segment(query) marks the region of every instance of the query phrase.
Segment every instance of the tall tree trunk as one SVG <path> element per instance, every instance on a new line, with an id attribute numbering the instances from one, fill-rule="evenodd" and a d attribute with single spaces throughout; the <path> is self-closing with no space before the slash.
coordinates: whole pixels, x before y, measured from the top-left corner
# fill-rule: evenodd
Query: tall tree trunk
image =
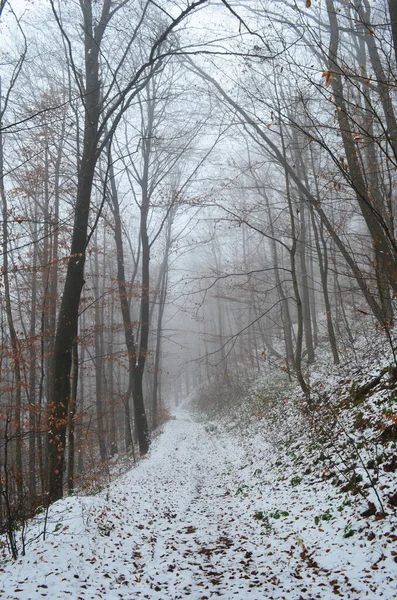
<path id="1" fill-rule="evenodd" d="M 68 489 L 69 493 L 73 491 L 74 487 L 75 457 L 75 421 L 77 402 L 78 378 L 79 365 L 78 348 L 78 339 L 74 340 L 72 352 L 73 355 L 72 360 L 72 376 L 71 397 L 68 414 L 68 454 L 67 475 Z"/>
<path id="2" fill-rule="evenodd" d="M 8 207 L 7 196 L 4 181 L 4 159 L 3 136 L 1 128 L 0 130 L 0 193 L 2 204 L 2 232 L 3 236 L 2 247 L 3 261 L 2 270 L 4 290 L 5 309 L 7 318 L 11 347 L 12 362 L 14 374 L 14 385 L 11 393 L 14 400 L 13 412 L 14 430 L 13 435 L 15 439 L 15 476 L 18 500 L 21 504 L 23 500 L 23 477 L 22 454 L 21 421 L 21 394 L 22 386 L 19 342 L 14 323 L 14 319 L 12 308 L 9 273 L 9 254 Z M 0 87 L 0 102 L 1 100 L 1 85 Z M 0 114 L 2 114 L 2 108 L 0 105 Z"/>
<path id="3" fill-rule="evenodd" d="M 315 359 L 313 338 L 310 300 L 309 285 L 309 280 L 306 257 L 307 235 L 307 229 L 304 200 L 300 197 L 299 208 L 300 232 L 298 243 L 299 260 L 301 283 L 302 306 L 305 340 L 308 364 L 312 364 Z"/>
<path id="4" fill-rule="evenodd" d="M 36 428 L 36 413 L 37 409 L 36 402 L 36 332 L 37 289 L 37 257 L 38 253 L 37 242 L 37 206 L 36 204 L 34 217 L 33 246 L 32 277 L 31 307 L 30 326 L 29 336 L 30 340 L 29 357 L 29 445 L 28 476 L 29 494 L 33 506 L 36 496 L 36 466 L 37 462 L 36 447 L 36 437 L 37 433 Z"/>
<path id="5" fill-rule="evenodd" d="M 319 334 L 317 318 L 318 318 L 317 311 L 317 298 L 315 286 L 316 277 L 315 274 L 315 266 L 313 244 L 312 231 L 311 227 L 308 227 L 308 236 L 309 258 L 309 278 L 311 283 L 310 285 L 309 292 L 311 311 L 312 323 L 313 341 L 315 348 L 318 344 L 318 340 Z M 312 211 L 310 207 L 308 207 L 309 215 L 312 215 Z"/>
<path id="6" fill-rule="evenodd" d="M 308 364 L 312 364 L 315 358 L 313 338 L 311 322 L 311 312 L 309 288 L 309 281 L 306 258 L 307 242 L 307 227 L 305 211 L 305 203 L 302 194 L 299 194 L 299 207 L 297 211 L 299 214 L 299 222 L 300 228 L 297 243 L 297 247 L 298 251 L 301 283 L 302 310 L 306 348 L 308 359 Z M 297 131 L 293 129 L 293 160 L 296 165 L 298 176 L 307 183 L 307 175 L 306 164 L 304 158 L 304 145 Z"/>
<path id="7" fill-rule="evenodd" d="M 397 68 L 397 4 L 395 0 L 388 0 L 389 11 L 391 23 L 391 27 L 393 43 L 394 50 L 396 63 Z"/>
<path id="8" fill-rule="evenodd" d="M 324 300 L 327 324 L 328 337 L 331 349 L 335 366 L 339 364 L 339 357 L 335 333 L 333 324 L 330 299 L 329 296 L 327 275 L 328 267 L 327 252 L 326 243 L 323 244 L 324 252 L 322 252 L 319 237 L 317 226 L 315 222 L 315 217 L 313 211 L 311 210 L 312 227 L 313 229 L 319 264 L 320 275 Z"/>
<path id="9" fill-rule="evenodd" d="M 101 462 L 104 464 L 107 458 L 106 446 L 105 423 L 105 405 L 106 395 L 104 383 L 104 354 L 103 331 L 104 324 L 103 319 L 103 309 L 102 305 L 103 301 L 102 286 L 100 286 L 99 260 L 98 259 L 99 254 L 98 229 L 96 229 L 94 240 L 95 245 L 94 258 L 94 271 L 93 276 L 95 292 L 94 293 L 95 301 L 94 318 L 95 370 L 95 374 L 96 392 L 95 396 L 96 404 L 97 430 Z"/>
<path id="10" fill-rule="evenodd" d="M 86 388 L 83 367 L 85 363 L 86 350 L 83 340 L 80 344 L 80 352 L 78 345 L 76 348 L 76 352 L 73 356 L 79 359 L 76 366 L 82 365 L 81 370 L 83 371 L 80 376 L 77 370 L 76 377 L 77 375 L 78 393 L 76 389 L 76 397 L 79 396 L 79 413 L 76 412 L 76 415 L 74 431 L 74 438 L 75 448 L 77 448 L 77 471 L 79 475 L 83 474 L 85 468 L 86 448 L 85 423 L 84 417 L 85 415 L 85 390 Z M 86 331 L 86 314 L 84 311 L 81 318 L 81 331 Z M 77 404 L 75 408 L 77 410 Z M 75 478 L 75 472 L 73 476 Z"/>
<path id="11" fill-rule="evenodd" d="M 108 162 L 110 166 L 110 189 L 111 205 L 114 218 L 114 233 L 117 256 L 117 275 L 119 298 L 123 322 L 125 341 L 127 349 L 129 366 L 128 371 L 128 384 L 127 389 L 123 397 L 125 433 L 125 444 L 127 452 L 133 447 L 133 442 L 131 425 L 130 404 L 130 399 L 133 392 L 136 366 L 136 347 L 133 328 L 134 324 L 131 318 L 131 313 L 125 275 L 124 256 L 124 251 L 122 233 L 122 227 L 117 190 L 112 162 L 110 147 L 108 149 Z"/>
<path id="12" fill-rule="evenodd" d="M 80 297 L 84 283 L 84 270 L 91 195 L 97 159 L 98 133 L 100 110 L 100 91 L 99 60 L 100 44 L 111 5 L 110 0 L 104 0 L 102 11 L 102 19 L 98 25 L 94 28 L 91 0 L 81 0 L 84 23 L 85 81 L 84 107 L 85 111 L 83 149 L 78 173 L 77 192 L 71 246 L 58 320 L 54 348 L 54 356 L 50 376 L 49 421 L 48 439 L 49 499 L 54 501 L 62 497 L 65 454 L 66 433 L 70 395 L 70 378 L 72 362 L 72 348 L 77 334 Z"/>
<path id="13" fill-rule="evenodd" d="M 151 417 L 152 429 L 155 430 L 158 426 L 159 393 L 160 369 L 162 330 L 162 324 L 165 304 L 166 292 L 168 280 L 168 264 L 164 264 L 164 260 L 162 267 L 162 275 L 160 283 L 160 288 L 158 298 L 158 311 L 156 333 L 154 362 L 153 369 L 153 380 L 152 403 L 152 413 Z M 165 252 L 169 252 L 167 248 Z"/>
<path id="14" fill-rule="evenodd" d="M 48 356 L 47 362 L 50 366 L 53 357 L 56 327 L 56 323 L 58 292 L 58 276 L 59 268 L 58 264 L 59 258 L 59 221 L 60 187 L 61 165 L 63 153 L 63 146 L 65 142 L 65 137 L 66 119 L 62 119 L 62 125 L 55 162 L 54 171 L 54 202 L 53 213 L 47 217 L 52 227 L 51 261 L 47 259 L 46 264 L 50 263 L 48 270 L 47 295 L 45 312 L 46 324 L 46 341 Z"/>
<path id="15" fill-rule="evenodd" d="M 113 356 L 114 350 L 114 302 L 112 299 L 110 321 L 110 328 L 108 340 L 107 353 L 109 358 L 108 363 L 108 371 L 107 378 L 108 382 L 109 398 L 109 453 L 112 458 L 118 452 L 117 439 L 116 414 L 116 392 L 114 388 L 114 360 Z"/>
<path id="16" fill-rule="evenodd" d="M 291 230 L 291 236 L 292 244 L 289 253 L 292 280 L 297 313 L 297 326 L 295 352 L 295 370 L 297 378 L 303 392 L 308 399 L 310 398 L 310 391 L 302 372 L 302 355 L 303 333 L 303 315 L 302 304 L 297 275 L 296 255 L 297 253 L 298 240 L 296 232 L 294 209 L 292 202 L 289 172 L 285 168 L 286 196 L 290 218 Z M 282 126 L 280 124 L 280 132 L 284 161 L 286 164 L 286 149 Z"/>
<path id="17" fill-rule="evenodd" d="M 336 113 L 345 151 L 348 168 L 348 178 L 356 194 L 358 204 L 371 236 L 375 258 L 375 269 L 384 324 L 391 322 L 393 316 L 391 308 L 389 286 L 393 288 L 394 292 L 397 292 L 397 281 L 395 277 L 397 265 L 395 252 L 391 250 L 387 235 L 386 224 L 378 207 L 373 200 L 366 186 L 356 149 L 348 114 L 342 80 L 342 71 L 339 65 L 338 57 L 339 39 L 339 27 L 333 0 L 326 0 L 327 9 L 330 25 L 330 39 L 329 58 L 330 70 L 332 70 L 332 79 L 331 83 L 337 109 Z"/>
<path id="18" fill-rule="evenodd" d="M 161 376 L 160 369 L 161 360 L 162 332 L 163 319 L 165 308 L 165 304 L 167 296 L 168 280 L 169 256 L 172 240 L 172 230 L 175 212 L 173 207 L 167 217 L 166 237 L 163 261 L 161 267 L 158 297 L 158 312 L 155 347 L 153 384 L 152 403 L 152 429 L 155 429 L 158 425 L 159 392 L 160 380 Z"/>
<path id="19" fill-rule="evenodd" d="M 135 425 L 138 438 L 139 447 L 141 455 L 147 454 L 150 444 L 150 438 L 144 403 L 143 390 L 143 379 L 148 349 L 149 325 L 149 318 L 150 304 L 149 300 L 150 284 L 149 264 L 150 256 L 150 250 L 147 229 L 148 205 L 148 198 L 143 198 L 141 206 L 141 219 L 140 232 L 142 247 L 142 255 L 141 253 L 142 267 L 141 299 L 140 308 L 140 327 L 139 350 L 137 353 L 135 366 L 133 394 Z"/>
<path id="20" fill-rule="evenodd" d="M 278 294 L 281 300 L 281 318 L 283 329 L 283 336 L 286 352 L 286 358 L 288 373 L 292 370 L 295 370 L 295 359 L 293 346 L 292 325 L 292 321 L 290 313 L 288 299 L 285 294 L 284 290 L 284 286 L 280 276 L 280 265 L 277 248 L 272 214 L 269 199 L 265 196 L 268 217 L 270 229 L 271 239 L 272 262 L 275 270 L 275 278 Z"/>

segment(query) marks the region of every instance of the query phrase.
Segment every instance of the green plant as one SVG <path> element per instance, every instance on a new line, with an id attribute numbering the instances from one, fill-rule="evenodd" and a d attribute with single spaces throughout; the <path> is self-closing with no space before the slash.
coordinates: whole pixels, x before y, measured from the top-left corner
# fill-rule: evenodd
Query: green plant
<path id="1" fill-rule="evenodd" d="M 328 510 L 318 516 L 317 514 L 314 518 L 316 526 L 317 525 L 319 525 L 320 521 L 330 521 L 333 517 L 331 512 L 330 509 L 326 509 Z"/>
<path id="2" fill-rule="evenodd" d="M 268 533 L 272 528 L 270 519 L 278 520 L 282 517 L 288 517 L 290 512 L 277 509 L 275 510 L 268 513 L 262 511 L 258 511 L 253 515 L 254 519 L 261 522 L 261 523 L 265 528 Z"/>
<path id="3" fill-rule="evenodd" d="M 269 517 L 273 518 L 274 519 L 278 519 L 283 516 L 284 517 L 290 516 L 288 511 L 281 511 L 277 509 L 276 510 L 269 513 Z"/>
<path id="4" fill-rule="evenodd" d="M 296 486 L 300 484 L 302 480 L 302 477 L 298 476 L 295 476 L 291 479 L 290 484 L 292 486 Z"/>
<path id="5" fill-rule="evenodd" d="M 337 509 L 341 514 L 346 506 L 351 506 L 351 501 L 349 499 L 345 499 L 342 503 L 342 504 L 337 507 Z"/>
<path id="6" fill-rule="evenodd" d="M 269 520 L 269 516 L 265 513 L 262 511 L 258 511 L 254 513 L 253 518 L 256 520 L 261 522 L 261 523 L 265 528 L 268 533 L 272 528 Z"/>
<path id="7" fill-rule="evenodd" d="M 343 537 L 345 538 L 349 538 L 353 536 L 353 535 L 358 532 L 354 529 L 353 529 L 352 525 L 348 524 L 344 527 L 344 533 Z"/>
<path id="8" fill-rule="evenodd" d="M 237 488 L 236 492 L 236 496 L 238 494 L 240 494 L 247 492 L 250 489 L 248 485 L 244 484 L 242 484 Z"/>

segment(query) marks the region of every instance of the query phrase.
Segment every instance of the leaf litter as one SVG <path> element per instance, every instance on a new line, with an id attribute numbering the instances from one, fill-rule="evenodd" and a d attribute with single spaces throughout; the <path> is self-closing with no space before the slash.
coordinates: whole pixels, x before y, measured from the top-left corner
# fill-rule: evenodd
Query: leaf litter
<path id="1" fill-rule="evenodd" d="M 25 533 L 28 544 L 26 555 L 15 562 L 3 560 L 0 567 L 0 597 L 9 599 L 70 598 L 79 600 L 183 599 L 204 600 L 217 597 L 262 600 L 326 600 L 331 598 L 385 600 L 397 598 L 396 571 L 396 536 L 392 520 L 359 515 L 354 497 L 341 502 L 341 495 L 330 482 L 296 467 L 286 449 L 282 455 L 265 439 L 261 424 L 251 427 L 243 439 L 234 431 L 219 427 L 207 427 L 181 410 L 156 439 L 147 458 L 96 495 L 67 497 L 50 507 L 45 541 L 40 534 L 44 525 L 43 514 L 30 522 Z"/>

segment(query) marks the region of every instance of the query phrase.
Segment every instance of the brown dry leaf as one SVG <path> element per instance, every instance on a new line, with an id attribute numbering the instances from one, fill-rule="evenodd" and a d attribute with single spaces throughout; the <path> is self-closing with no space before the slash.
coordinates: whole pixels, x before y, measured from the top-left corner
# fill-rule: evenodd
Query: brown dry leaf
<path id="1" fill-rule="evenodd" d="M 383 512 L 378 512 L 380 513 L 377 513 L 375 517 L 375 521 L 383 520 L 386 516 L 387 515 Z"/>
<path id="2" fill-rule="evenodd" d="M 306 0 L 306 7 L 309 8 L 311 7 L 311 0 Z"/>
<path id="3" fill-rule="evenodd" d="M 333 76 L 331 71 L 329 69 L 328 71 L 324 71 L 322 74 L 323 77 L 325 77 L 325 85 L 327 88 L 331 84 L 333 80 Z"/>

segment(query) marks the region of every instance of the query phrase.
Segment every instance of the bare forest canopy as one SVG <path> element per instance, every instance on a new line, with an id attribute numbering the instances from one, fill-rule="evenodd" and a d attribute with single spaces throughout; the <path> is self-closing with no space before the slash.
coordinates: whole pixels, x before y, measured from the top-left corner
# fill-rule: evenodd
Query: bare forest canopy
<path id="1" fill-rule="evenodd" d="M 224 0 L 50 0 L 46 2 L 0 1 L 1 64 L 0 147 L 1 243 L 0 526 L 10 534 L 15 523 L 69 491 L 96 480 L 119 454 L 147 453 L 152 433 L 164 419 L 167 410 L 215 379 L 228 383 L 251 378 L 267 369 L 281 368 L 299 383 L 308 404 L 312 402 L 308 370 L 322 350 L 337 364 L 364 322 L 391 343 L 397 288 L 396 194 L 397 174 L 397 12 L 394 0 L 248 0 L 242 3 Z"/>

